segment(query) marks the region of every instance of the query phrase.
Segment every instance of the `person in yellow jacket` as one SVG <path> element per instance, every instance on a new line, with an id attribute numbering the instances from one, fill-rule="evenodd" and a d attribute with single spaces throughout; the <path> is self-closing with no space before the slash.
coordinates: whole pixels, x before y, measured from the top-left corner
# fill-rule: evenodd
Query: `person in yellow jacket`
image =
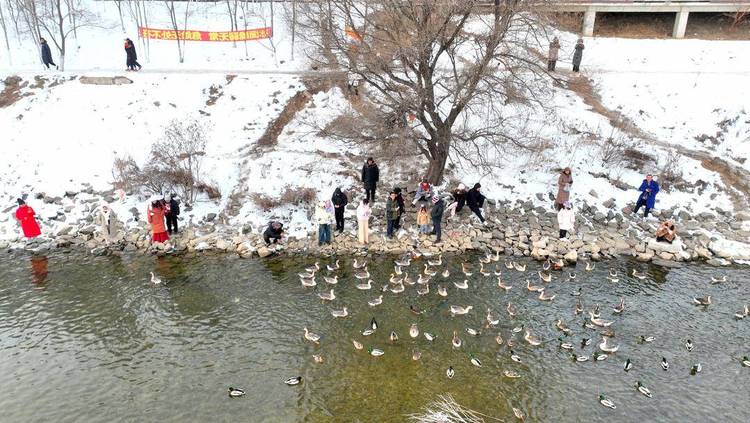
<path id="1" fill-rule="evenodd" d="M 417 214 L 417 218 L 416 220 L 419 227 L 419 234 L 426 234 L 430 233 L 429 224 L 430 220 L 430 216 L 427 210 L 426 205 L 422 204 Z"/>

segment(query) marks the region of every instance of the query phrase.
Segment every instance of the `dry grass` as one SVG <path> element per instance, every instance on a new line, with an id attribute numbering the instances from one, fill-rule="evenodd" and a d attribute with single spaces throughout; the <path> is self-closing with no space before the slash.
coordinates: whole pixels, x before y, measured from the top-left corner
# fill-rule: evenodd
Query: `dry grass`
<path id="1" fill-rule="evenodd" d="M 258 207 L 266 211 L 286 205 L 291 205 L 312 204 L 317 196 L 317 191 L 312 188 L 296 187 L 298 188 L 286 187 L 285 189 L 279 197 L 271 197 L 263 194 L 257 193 L 252 194 L 251 199 Z"/>

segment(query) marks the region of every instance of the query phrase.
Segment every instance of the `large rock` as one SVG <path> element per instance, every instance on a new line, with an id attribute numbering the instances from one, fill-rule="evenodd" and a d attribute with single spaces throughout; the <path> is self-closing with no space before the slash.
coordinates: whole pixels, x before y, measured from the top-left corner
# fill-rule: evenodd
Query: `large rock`
<path id="1" fill-rule="evenodd" d="M 658 254 L 662 252 L 665 252 L 673 254 L 681 254 L 684 250 L 684 246 L 681 240 L 678 238 L 671 244 L 664 242 L 657 242 L 655 239 L 649 240 L 647 248 L 654 251 Z"/>
<path id="2" fill-rule="evenodd" d="M 108 77 L 93 77 L 83 76 L 78 79 L 82 84 L 93 85 L 120 85 L 131 84 L 134 82 L 127 78 L 122 76 Z"/>
<path id="3" fill-rule="evenodd" d="M 269 256 L 273 254 L 271 250 L 269 248 L 265 247 L 259 247 L 257 251 L 259 257 L 264 258 Z"/>
<path id="4" fill-rule="evenodd" d="M 750 244 L 724 239 L 720 239 L 711 242 L 708 247 L 713 254 L 721 258 L 736 260 L 750 260 Z"/>
<path id="5" fill-rule="evenodd" d="M 570 263 L 574 263 L 577 262 L 578 254 L 576 250 L 572 250 L 565 254 L 563 258 Z"/>

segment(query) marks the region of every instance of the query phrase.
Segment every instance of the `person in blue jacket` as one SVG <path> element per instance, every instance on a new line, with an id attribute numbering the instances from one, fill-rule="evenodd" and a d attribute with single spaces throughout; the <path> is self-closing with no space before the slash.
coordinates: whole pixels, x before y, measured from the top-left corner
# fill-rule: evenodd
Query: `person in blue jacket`
<path id="1" fill-rule="evenodd" d="M 656 196 L 659 191 L 659 186 L 657 182 L 653 180 L 653 175 L 647 174 L 639 189 L 641 193 L 636 203 L 633 213 L 636 215 L 641 206 L 645 206 L 644 217 L 648 217 L 649 213 L 655 204 Z"/>

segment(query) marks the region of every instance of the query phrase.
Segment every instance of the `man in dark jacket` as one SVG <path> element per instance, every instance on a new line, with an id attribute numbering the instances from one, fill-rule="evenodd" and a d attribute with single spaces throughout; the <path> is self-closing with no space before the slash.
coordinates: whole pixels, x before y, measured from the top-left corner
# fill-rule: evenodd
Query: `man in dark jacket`
<path id="1" fill-rule="evenodd" d="M 44 38 L 40 38 L 41 53 L 41 57 L 44 65 L 49 69 L 50 65 L 54 65 L 57 70 L 59 68 L 53 61 L 51 52 L 50 48 L 48 44 Z"/>
<path id="2" fill-rule="evenodd" d="M 433 232 L 436 236 L 436 240 L 435 243 L 441 243 L 441 234 L 442 236 L 441 227 L 441 221 L 443 216 L 444 210 L 444 202 L 441 198 L 437 196 L 433 196 L 432 199 L 433 206 L 430 212 L 431 217 L 433 225 Z"/>
<path id="3" fill-rule="evenodd" d="M 283 224 L 277 221 L 272 221 L 264 232 L 263 237 L 266 244 L 268 247 L 272 242 L 276 243 L 282 240 L 283 234 Z"/>
<path id="4" fill-rule="evenodd" d="M 139 70 L 143 67 L 137 62 L 137 55 L 134 44 L 129 38 L 125 39 L 126 63 L 129 70 Z"/>
<path id="5" fill-rule="evenodd" d="M 469 190 L 466 196 L 466 202 L 469 208 L 477 215 L 480 220 L 483 224 L 485 221 L 484 217 L 482 216 L 481 209 L 483 206 L 485 198 L 481 192 L 481 184 L 476 183 L 473 188 Z"/>
<path id="6" fill-rule="evenodd" d="M 399 187 L 393 189 L 396 194 L 396 200 L 398 204 L 398 210 L 399 212 L 393 227 L 398 231 L 401 227 L 401 219 L 405 211 L 405 203 L 402 194 L 402 189 Z"/>
<path id="7" fill-rule="evenodd" d="M 339 233 L 343 232 L 344 228 L 344 215 L 345 209 L 348 203 L 348 198 L 345 193 L 343 193 L 341 189 L 337 187 L 334 192 L 331 201 L 334 206 L 334 212 L 336 224 L 336 229 Z"/>
<path id="8" fill-rule="evenodd" d="M 377 165 L 372 157 L 369 157 L 366 162 L 363 166 L 362 170 L 361 179 L 364 185 L 366 197 L 370 202 L 370 203 L 374 203 L 376 186 L 379 179 L 379 170 Z"/>
<path id="9" fill-rule="evenodd" d="M 169 206 L 169 211 L 166 216 L 167 229 L 169 234 L 178 233 L 178 217 L 180 213 L 180 208 L 179 201 L 177 195 L 173 193 L 170 197 Z"/>
<path id="10" fill-rule="evenodd" d="M 399 214 L 398 208 L 397 195 L 396 191 L 392 191 L 389 196 L 386 202 L 386 209 L 387 231 L 387 238 L 393 238 L 394 231 L 395 227 L 395 222 Z"/>

